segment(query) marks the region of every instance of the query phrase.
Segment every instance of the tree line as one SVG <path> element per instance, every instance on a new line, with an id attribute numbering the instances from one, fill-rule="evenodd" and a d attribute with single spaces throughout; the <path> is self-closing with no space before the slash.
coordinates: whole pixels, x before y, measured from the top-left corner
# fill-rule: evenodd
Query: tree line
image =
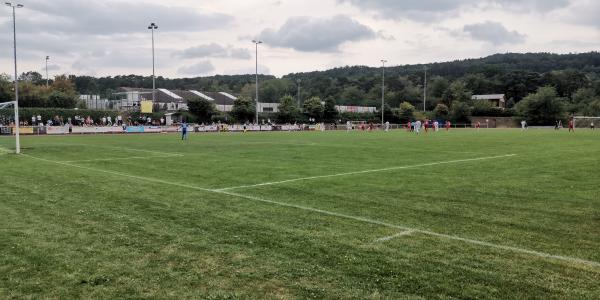
<path id="1" fill-rule="evenodd" d="M 412 118 L 433 117 L 464 121 L 471 115 L 511 116 L 516 114 L 534 122 L 546 122 L 558 116 L 565 118 L 571 114 L 600 116 L 600 52 L 589 53 L 560 55 L 548 53 L 498 54 L 479 59 L 470 59 L 424 65 L 405 65 L 386 68 L 384 115 L 392 121 L 402 121 L 412 114 Z M 303 118 L 332 119 L 331 115 L 325 113 L 325 105 L 318 106 L 321 102 L 340 105 L 374 106 L 379 108 L 381 99 L 381 69 L 363 66 L 347 66 L 324 71 L 288 74 L 280 78 L 264 75 L 259 76 L 259 91 L 261 102 L 280 103 L 286 115 L 280 114 L 281 119 L 298 120 Z M 50 100 L 56 81 L 64 87 L 66 81 L 74 85 L 75 93 L 86 94 L 98 94 L 110 99 L 119 87 L 152 88 L 152 79 L 148 76 L 130 75 L 109 77 L 71 76 L 54 79 L 50 88 L 44 88 L 45 83 L 35 71 L 22 74 L 24 96 L 23 105 L 33 107 L 37 105 L 59 105 L 56 95 Z M 227 75 L 205 77 L 172 79 L 157 77 L 157 86 L 161 88 L 208 91 L 222 91 L 240 95 L 240 101 L 252 102 L 254 98 L 254 75 Z M 485 103 L 470 100 L 474 94 L 505 94 L 508 102 L 506 110 L 494 109 Z M 0 79 L 0 99 L 10 98 L 10 86 L 8 79 Z M 240 103 L 230 117 L 244 119 L 246 111 Z M 57 91 L 73 97 L 73 89 Z M 529 117 L 535 111 L 549 118 Z M 558 113 L 544 110 L 548 107 L 558 108 Z M 532 99 L 545 99 L 542 105 Z M 427 72 L 427 82 L 425 90 L 425 72 Z M 427 96 L 427 103 L 423 103 L 423 96 Z M 300 107 L 296 104 L 299 98 L 301 103 Z M 428 113 L 420 113 L 425 109 Z M 247 109 L 253 109 L 251 104 Z"/>

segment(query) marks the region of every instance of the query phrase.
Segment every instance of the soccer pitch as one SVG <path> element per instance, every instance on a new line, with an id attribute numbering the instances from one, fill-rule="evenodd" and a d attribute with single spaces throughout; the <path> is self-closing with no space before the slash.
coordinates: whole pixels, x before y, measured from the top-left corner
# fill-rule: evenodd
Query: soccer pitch
<path id="1" fill-rule="evenodd" d="M 14 138 L 0 138 L 0 298 L 283 298 L 504 298 L 557 298 L 600 299 L 600 134 L 581 129 L 574 134 L 545 130 L 457 130 L 417 136 L 404 131 L 382 132 L 296 132 L 233 134 L 192 134 L 187 142 L 172 134 L 22 137 L 23 156 L 4 153 L 13 146 Z"/>

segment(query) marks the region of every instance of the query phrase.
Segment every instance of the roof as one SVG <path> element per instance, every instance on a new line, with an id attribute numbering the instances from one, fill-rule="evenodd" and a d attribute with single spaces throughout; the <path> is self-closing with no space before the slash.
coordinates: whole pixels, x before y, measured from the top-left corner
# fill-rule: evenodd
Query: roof
<path id="1" fill-rule="evenodd" d="M 208 92 L 193 90 L 179 90 L 157 89 L 155 102 L 164 103 L 180 103 L 187 102 L 188 100 L 200 97 L 201 98 L 212 102 L 216 105 L 232 105 L 237 98 L 229 93 L 221 92 Z M 143 98 L 148 99 L 152 99 L 152 89 L 136 88 L 123 87 L 119 90 L 129 93 L 133 93 L 136 92 L 141 93 Z"/>
<path id="2" fill-rule="evenodd" d="M 505 95 L 506 94 L 490 94 L 486 95 L 473 95 L 472 98 L 474 100 L 493 100 L 504 99 Z"/>

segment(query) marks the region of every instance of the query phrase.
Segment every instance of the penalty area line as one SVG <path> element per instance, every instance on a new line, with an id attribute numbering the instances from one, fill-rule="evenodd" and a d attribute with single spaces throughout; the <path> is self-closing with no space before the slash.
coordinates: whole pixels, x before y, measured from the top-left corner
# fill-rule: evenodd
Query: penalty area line
<path id="1" fill-rule="evenodd" d="M 314 176 L 305 177 L 278 181 L 231 187 L 215 189 L 217 191 L 226 191 L 238 189 L 247 188 L 266 186 L 288 183 L 292 182 L 327 178 L 345 176 L 364 174 L 397 170 L 431 166 L 467 162 L 505 158 L 516 156 L 518 154 L 507 154 L 507 155 L 483 157 L 475 158 L 444 161 L 411 165 L 400 166 L 376 169 L 348 172 L 334 174 Z"/>
<path id="2" fill-rule="evenodd" d="M 377 239 L 372 242 L 375 243 L 380 243 L 389 241 L 393 239 L 405 236 L 413 235 L 412 234 L 416 231 L 412 230 L 406 230 L 393 235 L 380 238 Z"/>
<path id="3" fill-rule="evenodd" d="M 555 255 L 538 251 L 512 246 L 508 246 L 447 234 L 440 233 L 427 230 L 398 225 L 372 219 L 361 217 L 299 205 L 282 202 L 226 191 L 210 189 L 153 178 L 106 170 L 45 159 L 23 154 L 23 156 L 50 163 L 108 174 L 151 182 L 218 194 L 227 195 L 238 198 L 285 207 L 346 219 L 396 229 L 405 232 L 418 233 L 449 240 L 459 241 L 466 243 L 490 248 L 535 256 L 542 258 L 590 266 L 600 268 L 600 262 L 573 257 L 559 255 Z"/>

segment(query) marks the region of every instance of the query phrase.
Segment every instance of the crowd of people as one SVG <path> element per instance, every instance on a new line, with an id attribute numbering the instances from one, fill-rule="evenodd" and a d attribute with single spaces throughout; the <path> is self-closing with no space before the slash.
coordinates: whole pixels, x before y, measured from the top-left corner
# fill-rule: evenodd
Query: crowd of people
<path id="1" fill-rule="evenodd" d="M 99 126 L 136 126 L 140 125 L 153 126 L 158 126 L 165 125 L 165 118 L 163 117 L 155 120 L 148 116 L 141 116 L 138 118 L 134 118 L 130 117 L 124 118 L 120 115 L 113 118 L 112 116 L 105 116 L 95 119 L 90 116 L 81 116 L 77 115 L 72 118 L 70 117 L 65 118 L 62 116 L 56 115 L 52 118 L 45 120 L 40 114 L 31 116 L 31 118 L 21 119 L 19 123 L 22 126 L 67 126 L 65 125 L 92 127 Z M 14 118 L 2 116 L 0 116 L 0 126 L 10 126 L 14 125 Z"/>

